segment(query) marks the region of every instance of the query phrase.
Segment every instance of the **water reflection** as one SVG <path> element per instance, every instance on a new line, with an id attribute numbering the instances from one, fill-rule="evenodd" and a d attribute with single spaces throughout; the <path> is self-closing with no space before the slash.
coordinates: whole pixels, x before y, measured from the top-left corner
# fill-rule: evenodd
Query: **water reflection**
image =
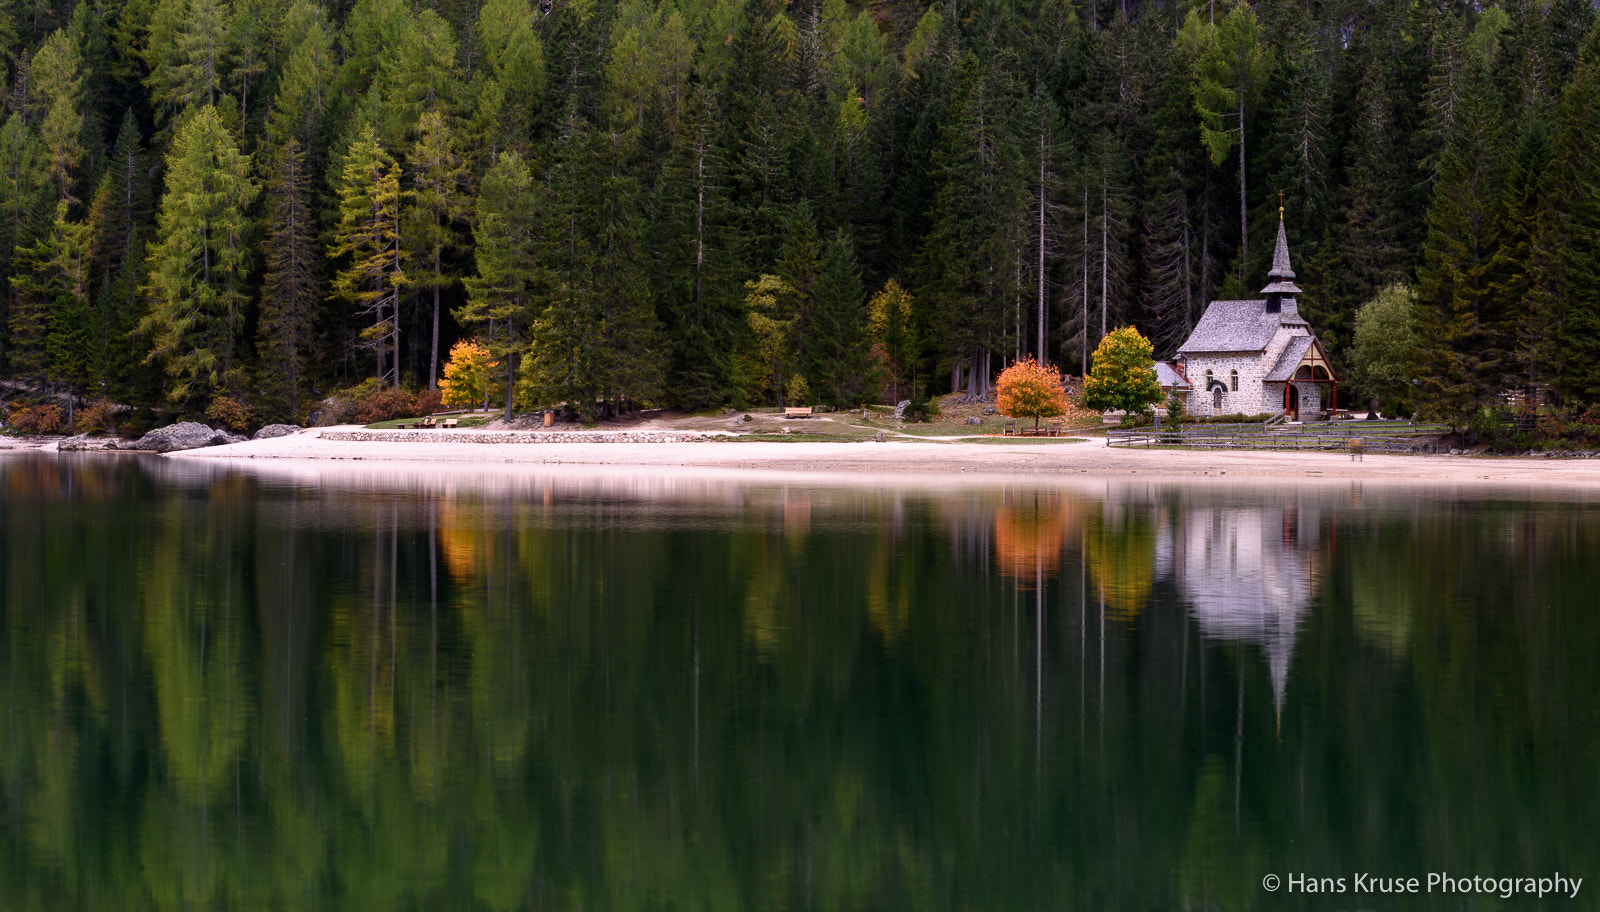
<path id="1" fill-rule="evenodd" d="M 1205 505 L 1185 509 L 1169 521 L 1156 555 L 1156 575 L 1173 577 L 1202 634 L 1213 639 L 1257 646 L 1264 651 L 1270 668 L 1274 706 L 1281 715 L 1296 636 L 1332 563 L 1336 510 L 1325 513 L 1318 501 L 1303 502 L 1297 497 L 1280 504 L 1233 507 Z"/>
<path id="2" fill-rule="evenodd" d="M 1265 872 L 1600 870 L 1586 766 L 1600 753 L 1600 712 L 1592 704 L 1600 620 L 1587 606 L 1599 578 L 1600 512 L 1582 500 L 1441 496 L 1409 490 L 1176 488 L 1144 483 L 934 487 L 889 483 L 829 488 L 770 478 L 741 484 L 698 473 L 280 465 L 246 472 L 173 459 L 0 459 L 0 898 L 7 909 L 364 908 L 1260 908 Z M 1425 896 L 1393 908 L 1435 908 Z"/>

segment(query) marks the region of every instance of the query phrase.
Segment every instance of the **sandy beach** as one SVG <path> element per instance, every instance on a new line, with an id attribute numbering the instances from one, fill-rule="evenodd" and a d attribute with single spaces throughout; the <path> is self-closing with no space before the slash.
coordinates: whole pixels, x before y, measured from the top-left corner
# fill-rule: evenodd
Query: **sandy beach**
<path id="1" fill-rule="evenodd" d="M 168 458 L 188 460 L 274 460 L 491 465 L 709 469 L 732 476 L 785 474 L 813 476 L 815 481 L 896 477 L 929 480 L 935 476 L 995 477 L 1008 479 L 1077 476 L 1160 478 L 1221 481 L 1338 480 L 1416 484 L 1585 487 L 1600 490 L 1600 460 L 1429 455 L 1368 455 L 1359 461 L 1337 452 L 1139 450 L 1107 447 L 1103 439 L 1045 443 L 993 443 L 894 439 L 884 442 L 743 442 L 724 438 L 685 443 L 474 443 L 453 439 L 450 431 L 416 432 L 414 442 L 358 441 L 325 439 L 321 432 L 342 429 L 313 429 L 290 436 L 173 453 Z"/>

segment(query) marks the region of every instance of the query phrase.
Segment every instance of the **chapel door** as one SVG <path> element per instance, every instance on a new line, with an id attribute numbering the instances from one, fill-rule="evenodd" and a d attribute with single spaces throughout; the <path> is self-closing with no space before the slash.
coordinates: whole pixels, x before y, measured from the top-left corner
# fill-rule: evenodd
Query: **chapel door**
<path id="1" fill-rule="evenodd" d="M 1295 421 L 1299 421 L 1300 396 L 1298 388 L 1291 383 L 1289 386 L 1287 416 L 1288 420 Z"/>

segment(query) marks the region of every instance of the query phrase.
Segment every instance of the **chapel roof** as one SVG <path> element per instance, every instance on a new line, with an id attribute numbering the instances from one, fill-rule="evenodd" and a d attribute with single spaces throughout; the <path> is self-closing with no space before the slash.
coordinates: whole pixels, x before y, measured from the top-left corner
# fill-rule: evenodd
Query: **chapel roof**
<path id="1" fill-rule="evenodd" d="M 1306 355 L 1316 343 L 1313 336 L 1298 336 L 1290 339 L 1278 361 L 1264 379 L 1265 382 L 1283 382 L 1291 379 Z"/>
<path id="2" fill-rule="evenodd" d="M 1298 316 L 1292 313 L 1268 313 L 1265 299 L 1249 300 L 1212 301 L 1187 340 L 1177 350 L 1184 355 L 1227 352 L 1258 352 L 1266 349 L 1280 325 L 1301 323 Z"/>

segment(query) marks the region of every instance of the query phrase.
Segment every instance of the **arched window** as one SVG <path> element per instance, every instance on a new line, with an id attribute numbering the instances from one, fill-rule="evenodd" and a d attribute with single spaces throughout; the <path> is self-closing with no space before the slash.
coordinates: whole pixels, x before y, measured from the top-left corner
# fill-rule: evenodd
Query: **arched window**
<path id="1" fill-rule="evenodd" d="M 1235 392 L 1239 391 L 1239 375 L 1237 369 L 1231 371 L 1230 382 L 1230 391 Z"/>
<path id="2" fill-rule="evenodd" d="M 1208 369 L 1205 373 L 1205 384 L 1207 389 L 1210 389 L 1213 383 L 1214 376 L 1212 370 Z"/>

